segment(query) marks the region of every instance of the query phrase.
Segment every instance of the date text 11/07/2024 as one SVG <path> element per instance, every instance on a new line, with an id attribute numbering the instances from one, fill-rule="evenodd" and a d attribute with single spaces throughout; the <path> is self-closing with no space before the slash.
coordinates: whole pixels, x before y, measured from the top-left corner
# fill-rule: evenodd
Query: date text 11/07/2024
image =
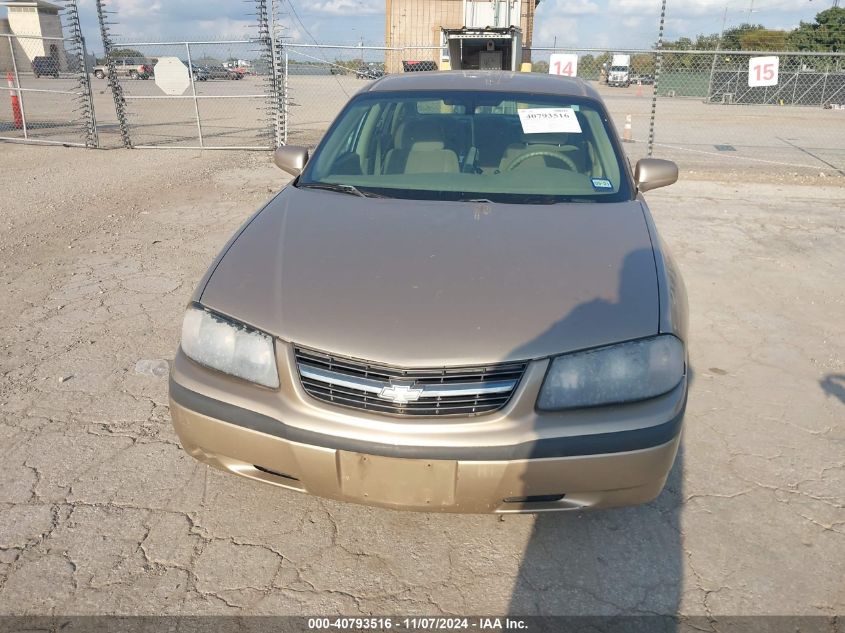
<path id="1" fill-rule="evenodd" d="M 461 630 L 487 630 L 494 631 L 517 630 L 525 630 L 529 627 L 524 620 L 517 618 L 485 617 L 472 618 L 452 617 L 371 617 L 341 618 L 309 618 L 307 622 L 307 630 L 322 630 L 359 631 L 363 630 L 378 631 L 438 631 Z"/>

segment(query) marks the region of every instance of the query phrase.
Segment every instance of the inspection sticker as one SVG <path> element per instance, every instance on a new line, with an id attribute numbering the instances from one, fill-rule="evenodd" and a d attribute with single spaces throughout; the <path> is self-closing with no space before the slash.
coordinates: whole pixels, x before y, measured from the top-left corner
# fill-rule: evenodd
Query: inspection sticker
<path id="1" fill-rule="evenodd" d="M 613 189 L 613 186 L 610 180 L 604 179 L 595 178 L 591 179 L 593 187 L 598 190 L 601 189 Z"/>
<path id="2" fill-rule="evenodd" d="M 542 133 L 583 133 L 575 112 L 572 108 L 530 108 L 518 110 L 523 132 L 527 134 Z"/>

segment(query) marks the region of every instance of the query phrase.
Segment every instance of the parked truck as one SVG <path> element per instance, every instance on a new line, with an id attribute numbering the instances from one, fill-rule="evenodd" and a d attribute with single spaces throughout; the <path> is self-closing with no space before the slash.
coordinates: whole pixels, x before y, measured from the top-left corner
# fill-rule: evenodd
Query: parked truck
<path id="1" fill-rule="evenodd" d="M 616 87 L 628 87 L 631 83 L 631 65 L 630 67 L 631 56 L 627 54 L 613 54 L 607 82 L 609 86 Z"/>

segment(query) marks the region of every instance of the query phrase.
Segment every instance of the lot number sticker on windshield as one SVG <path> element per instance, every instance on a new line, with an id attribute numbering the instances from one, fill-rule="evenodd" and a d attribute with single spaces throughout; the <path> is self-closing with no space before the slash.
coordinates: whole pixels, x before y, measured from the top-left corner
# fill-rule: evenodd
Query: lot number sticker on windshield
<path id="1" fill-rule="evenodd" d="M 531 108 L 518 110 L 523 132 L 527 134 L 544 133 L 583 133 L 574 110 L 570 108 Z"/>

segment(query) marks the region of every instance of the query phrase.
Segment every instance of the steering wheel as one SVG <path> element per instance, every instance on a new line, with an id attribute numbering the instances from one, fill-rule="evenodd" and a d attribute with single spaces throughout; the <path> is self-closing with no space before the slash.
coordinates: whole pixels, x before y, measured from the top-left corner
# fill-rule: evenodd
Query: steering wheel
<path id="1" fill-rule="evenodd" d="M 567 156 L 560 153 L 549 150 L 536 150 L 532 151 L 528 151 L 517 156 L 509 162 L 503 171 L 511 171 L 515 169 L 529 158 L 541 156 L 547 156 L 562 162 L 571 170 L 577 172 L 577 167 L 572 159 Z"/>

